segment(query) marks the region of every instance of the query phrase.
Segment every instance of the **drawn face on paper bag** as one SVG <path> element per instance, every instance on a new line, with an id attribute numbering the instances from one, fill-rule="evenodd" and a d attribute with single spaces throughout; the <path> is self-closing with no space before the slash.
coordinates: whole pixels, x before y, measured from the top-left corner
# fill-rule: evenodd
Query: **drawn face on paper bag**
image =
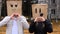
<path id="1" fill-rule="evenodd" d="M 22 2 L 20 1 L 7 1 L 7 11 L 8 15 L 10 15 L 15 12 L 20 13 L 21 15 L 22 9 Z"/>

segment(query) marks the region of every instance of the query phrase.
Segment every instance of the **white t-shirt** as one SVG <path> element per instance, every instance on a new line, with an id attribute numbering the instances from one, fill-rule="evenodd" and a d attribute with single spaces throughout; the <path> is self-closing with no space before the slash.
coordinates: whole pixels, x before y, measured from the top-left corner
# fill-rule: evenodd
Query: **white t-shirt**
<path id="1" fill-rule="evenodd" d="M 16 20 L 13 20 L 12 32 L 12 34 L 18 34 L 18 28 Z"/>

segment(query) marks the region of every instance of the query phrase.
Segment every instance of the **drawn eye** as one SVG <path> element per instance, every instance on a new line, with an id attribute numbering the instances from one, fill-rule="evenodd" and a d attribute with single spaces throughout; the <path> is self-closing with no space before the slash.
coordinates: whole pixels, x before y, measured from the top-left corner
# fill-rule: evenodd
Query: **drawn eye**
<path id="1" fill-rule="evenodd" d="M 17 7 L 17 5 L 14 6 Z"/>
<path id="2" fill-rule="evenodd" d="M 39 8 L 39 13 L 41 13 L 41 8 Z"/>
<path id="3" fill-rule="evenodd" d="M 13 5 L 10 6 L 13 7 Z"/>
<path id="4" fill-rule="evenodd" d="M 37 7 L 35 10 L 35 13 L 37 13 Z"/>

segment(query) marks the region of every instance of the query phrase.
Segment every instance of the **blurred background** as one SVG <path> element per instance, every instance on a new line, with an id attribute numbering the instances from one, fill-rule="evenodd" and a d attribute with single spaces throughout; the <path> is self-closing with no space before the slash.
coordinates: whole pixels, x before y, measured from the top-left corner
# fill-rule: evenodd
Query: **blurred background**
<path id="1" fill-rule="evenodd" d="M 40 13 L 39 12 L 43 12 L 45 14 L 46 14 L 44 17 L 45 17 L 51 21 L 51 24 L 53 25 L 53 32 L 52 33 L 48 33 L 48 34 L 60 34 L 60 0 L 20 0 L 20 1 L 22 1 L 22 15 L 24 15 L 26 17 L 29 24 L 32 18 L 38 17 L 34 15 L 37 14 L 39 16 Z M 7 2 L 7 0 L 0 0 L 0 21 L 3 20 L 4 17 L 7 16 L 8 14 L 7 14 L 7 3 L 6 2 Z M 6 33 L 6 25 L 1 28 L 0 28 L 0 34 L 5 34 Z M 28 30 L 24 30 L 25 34 L 29 34 Z M 34 9 L 35 6 L 37 9 Z M 13 0 L 13 1 L 16 1 L 16 0 Z M 40 8 L 38 8 L 38 5 Z M 39 9 L 39 12 L 38 12 L 38 9 Z M 34 13 L 34 10 L 35 10 L 35 13 Z M 9 2 L 10 0 L 8 0 Z M 17 0 L 18 2 L 19 0 Z M 45 7 L 45 6 L 47 6 Z M 46 8 L 44 9 L 44 8 Z M 46 15 L 48 15 L 46 16 Z M 47 8 L 46 7 L 47 7 Z"/>

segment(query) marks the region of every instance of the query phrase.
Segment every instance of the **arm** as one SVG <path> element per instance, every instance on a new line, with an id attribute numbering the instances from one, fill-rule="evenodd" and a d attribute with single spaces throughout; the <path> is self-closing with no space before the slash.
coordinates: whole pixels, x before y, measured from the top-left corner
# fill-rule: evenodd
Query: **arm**
<path id="1" fill-rule="evenodd" d="M 1 21 L 0 22 L 0 27 L 6 24 L 7 24 L 7 23 L 10 19 L 10 17 L 6 16 L 8 17 L 6 17 Z"/>
<path id="2" fill-rule="evenodd" d="M 34 20 L 31 20 L 31 23 L 29 28 L 29 32 L 32 33 L 35 31 L 35 24 Z"/>
<path id="3" fill-rule="evenodd" d="M 48 20 L 46 20 L 46 31 L 50 33 L 53 32 L 53 28 L 51 22 Z"/>
<path id="4" fill-rule="evenodd" d="M 23 23 L 23 26 L 25 29 L 29 29 L 29 25 L 25 17 L 23 15 L 22 19 Z"/>

